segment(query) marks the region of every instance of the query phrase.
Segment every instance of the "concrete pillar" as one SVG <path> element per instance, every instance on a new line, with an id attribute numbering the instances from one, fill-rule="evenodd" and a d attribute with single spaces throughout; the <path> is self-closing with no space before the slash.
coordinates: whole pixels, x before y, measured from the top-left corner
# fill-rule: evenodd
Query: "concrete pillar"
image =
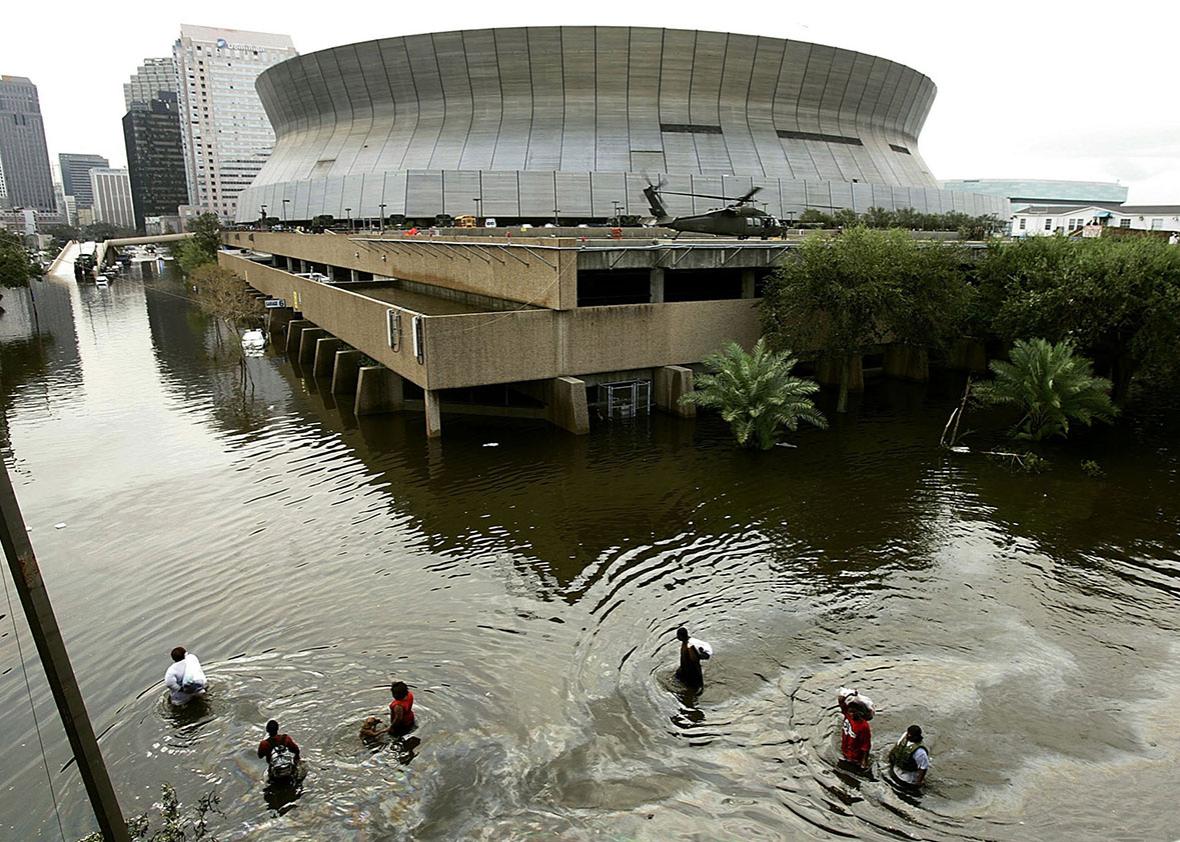
<path id="1" fill-rule="evenodd" d="M 314 327 L 313 323 L 309 320 L 292 318 L 287 325 L 287 334 L 285 348 L 288 358 L 293 360 L 298 356 L 302 337 L 302 329 L 308 327 Z"/>
<path id="2" fill-rule="evenodd" d="M 883 369 L 886 376 L 901 379 L 919 382 L 926 382 L 929 378 L 928 354 L 926 349 L 917 347 L 899 344 L 890 344 L 885 347 Z"/>
<path id="3" fill-rule="evenodd" d="M 843 356 L 829 354 L 822 357 L 817 364 L 816 378 L 819 383 L 830 386 L 839 386 L 844 362 Z M 848 387 L 850 391 L 863 391 L 864 387 L 863 360 L 861 354 L 851 354 L 849 358 L 850 375 Z"/>
<path id="4" fill-rule="evenodd" d="M 294 261 L 289 255 L 283 258 L 285 262 L 285 267 L 288 272 L 293 273 L 295 270 L 295 265 Z"/>
<path id="5" fill-rule="evenodd" d="M 550 380 L 548 409 L 549 421 L 555 425 L 575 434 L 581 435 L 589 433 L 589 416 L 585 381 L 572 377 L 560 377 Z"/>
<path id="6" fill-rule="evenodd" d="M 654 396 L 657 407 L 665 412 L 682 417 L 695 417 L 697 408 L 694 404 L 681 405 L 681 398 L 694 390 L 694 373 L 690 368 L 679 366 L 666 366 L 654 370 Z"/>
<path id="7" fill-rule="evenodd" d="M 744 299 L 752 299 L 756 297 L 755 288 L 755 270 L 748 268 L 741 270 L 741 297 Z"/>
<path id="8" fill-rule="evenodd" d="M 333 264 L 328 264 L 326 273 L 332 283 L 336 282 L 337 278 L 337 269 Z"/>
<path id="9" fill-rule="evenodd" d="M 354 410 L 356 416 L 394 412 L 403 409 L 404 396 L 403 379 L 391 370 L 381 365 L 374 366 L 359 366 L 358 372 Z"/>
<path id="10" fill-rule="evenodd" d="M 438 390 L 424 390 L 424 397 L 427 439 L 439 438 L 441 434 L 440 401 Z"/>
<path id="11" fill-rule="evenodd" d="M 335 354 L 332 375 L 331 394 L 351 394 L 356 392 L 358 372 L 362 355 L 360 351 L 352 350 L 337 350 Z"/>
<path id="12" fill-rule="evenodd" d="M 299 273 L 308 273 L 307 263 L 303 258 L 298 259 Z"/>
<path id="13" fill-rule="evenodd" d="M 974 373 L 979 373 L 988 371 L 986 347 L 983 341 L 971 338 L 962 338 L 955 342 L 948 355 L 947 367 L 952 369 L 965 370 Z"/>
<path id="14" fill-rule="evenodd" d="M 328 335 L 326 330 L 312 326 L 301 329 L 301 335 L 298 354 L 298 361 L 301 365 L 305 365 L 314 361 L 316 343 L 319 339 Z"/>
<path id="15" fill-rule="evenodd" d="M 317 339 L 314 350 L 313 377 L 318 378 L 326 378 L 332 376 L 334 368 L 336 352 L 345 346 L 341 340 L 331 336 Z"/>
<path id="16" fill-rule="evenodd" d="M 267 319 L 266 326 L 268 335 L 273 342 L 278 342 L 277 336 L 284 335 L 288 324 L 294 317 L 294 309 L 287 307 L 282 308 L 272 308 L 267 311 Z"/>
<path id="17" fill-rule="evenodd" d="M 663 303 L 665 299 L 665 270 L 662 268 L 654 268 L 650 270 L 650 303 Z"/>
<path id="18" fill-rule="evenodd" d="M 349 269 L 349 282 L 355 283 L 359 281 L 358 271 L 355 269 Z"/>

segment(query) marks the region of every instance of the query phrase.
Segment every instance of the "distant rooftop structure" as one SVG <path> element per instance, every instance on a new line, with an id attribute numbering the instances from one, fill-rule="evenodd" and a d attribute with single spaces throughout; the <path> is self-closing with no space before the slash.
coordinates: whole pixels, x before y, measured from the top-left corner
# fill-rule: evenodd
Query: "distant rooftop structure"
<path id="1" fill-rule="evenodd" d="M 1009 198 L 1014 212 L 1030 205 L 1060 205 L 1121 204 L 1127 200 L 1128 188 L 1120 184 L 1108 182 L 1033 179 L 964 179 L 941 181 L 942 189 L 975 193 L 991 196 Z"/>

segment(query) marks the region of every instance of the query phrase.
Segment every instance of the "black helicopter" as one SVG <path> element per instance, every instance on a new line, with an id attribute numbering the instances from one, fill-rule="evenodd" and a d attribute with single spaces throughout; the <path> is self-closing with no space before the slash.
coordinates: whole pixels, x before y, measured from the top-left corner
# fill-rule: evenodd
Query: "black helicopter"
<path id="1" fill-rule="evenodd" d="M 786 227 L 782 222 L 750 204 L 752 197 L 760 191 L 762 187 L 755 187 L 739 198 L 702 194 L 660 190 L 665 182 L 661 180 L 657 185 L 650 182 L 643 192 L 647 199 L 656 225 L 677 231 L 735 237 L 743 240 L 754 235 L 762 239 L 785 234 Z M 723 208 L 696 215 L 680 217 L 670 217 L 661 199 L 661 193 L 668 195 L 679 195 L 718 199 L 732 203 Z"/>

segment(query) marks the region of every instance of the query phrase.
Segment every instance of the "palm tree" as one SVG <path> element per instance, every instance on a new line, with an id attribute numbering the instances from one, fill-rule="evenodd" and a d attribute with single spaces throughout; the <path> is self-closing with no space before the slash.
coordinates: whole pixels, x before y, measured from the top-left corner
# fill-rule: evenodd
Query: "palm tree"
<path id="1" fill-rule="evenodd" d="M 1089 359 L 1075 353 L 1075 347 L 1069 339 L 1055 344 L 1039 338 L 1031 340 L 1016 340 L 1010 354 L 1011 362 L 994 361 L 989 365 L 996 376 L 992 382 L 978 385 L 973 392 L 987 404 L 1013 404 L 1022 408 L 1025 414 L 1013 428 L 1012 433 L 1016 438 L 1037 441 L 1054 436 L 1066 437 L 1073 420 L 1090 426 L 1094 420 L 1110 423 L 1118 412 L 1109 397 L 1110 380 L 1094 376 Z"/>
<path id="2" fill-rule="evenodd" d="M 764 339 L 759 339 L 751 353 L 747 353 L 735 342 L 730 342 L 721 353 L 710 355 L 704 361 L 710 372 L 699 377 L 697 390 L 683 397 L 682 402 L 719 410 L 722 418 L 730 424 L 739 445 L 767 450 L 773 446 L 782 427 L 795 431 L 801 420 L 824 429 L 828 423 L 809 397 L 820 388 L 813 380 L 791 376 L 791 370 L 798 361 L 787 352 L 775 352 L 768 349 Z"/>

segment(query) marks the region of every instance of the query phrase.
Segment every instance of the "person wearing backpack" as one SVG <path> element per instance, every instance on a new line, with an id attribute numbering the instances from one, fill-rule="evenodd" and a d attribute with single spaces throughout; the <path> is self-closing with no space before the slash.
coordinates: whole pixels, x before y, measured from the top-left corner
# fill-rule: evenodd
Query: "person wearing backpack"
<path id="1" fill-rule="evenodd" d="M 272 782 L 286 782 L 293 781 L 297 774 L 300 755 L 300 748 L 288 734 L 279 734 L 279 723 L 272 719 L 266 723 L 267 738 L 261 741 L 257 750 L 258 757 L 267 759 L 268 766 L 268 779 Z"/>
<path id="2" fill-rule="evenodd" d="M 924 782 L 930 762 L 929 753 L 923 742 L 923 735 L 921 727 L 917 725 L 911 725 L 889 752 L 889 761 L 893 773 L 900 781 L 919 788 Z"/>

